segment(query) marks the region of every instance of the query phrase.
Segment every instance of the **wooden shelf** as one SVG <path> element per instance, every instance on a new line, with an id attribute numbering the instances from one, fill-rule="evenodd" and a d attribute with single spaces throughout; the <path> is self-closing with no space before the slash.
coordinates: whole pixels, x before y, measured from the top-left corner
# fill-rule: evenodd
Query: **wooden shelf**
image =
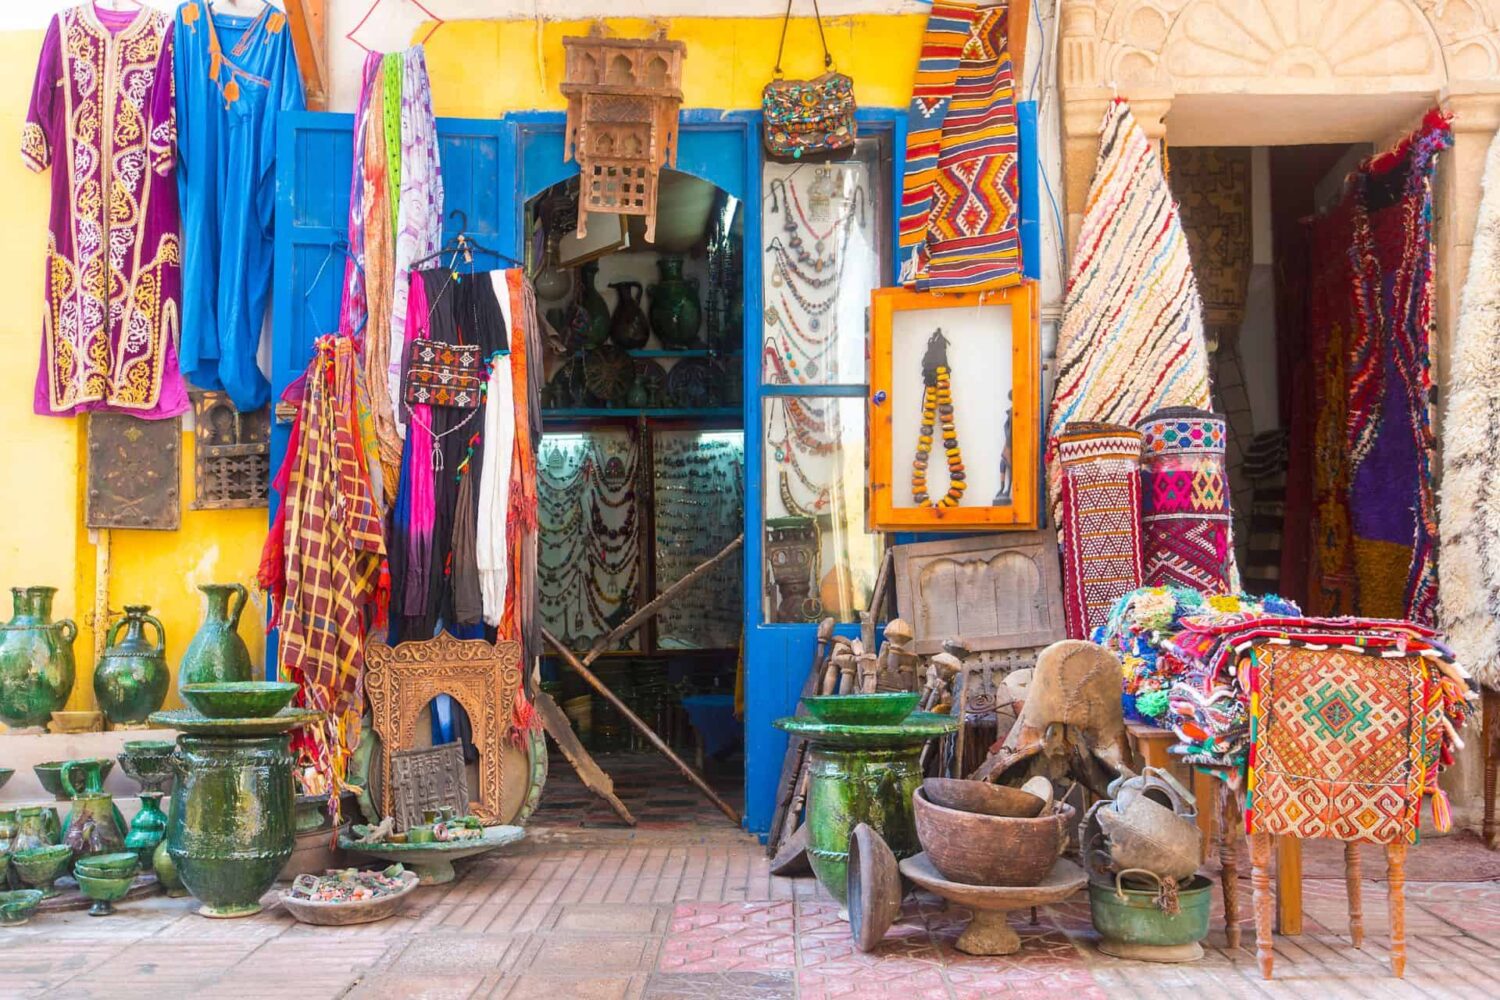
<path id="1" fill-rule="evenodd" d="M 693 408 L 634 408 L 626 407 L 542 409 L 544 421 L 581 420 L 623 418 L 704 419 L 725 419 L 743 416 L 742 407 L 731 407 Z"/>
<path id="2" fill-rule="evenodd" d="M 629 356 L 640 358 L 693 358 L 716 357 L 739 357 L 743 352 L 739 350 L 725 351 L 701 349 L 635 349 L 625 351 Z"/>

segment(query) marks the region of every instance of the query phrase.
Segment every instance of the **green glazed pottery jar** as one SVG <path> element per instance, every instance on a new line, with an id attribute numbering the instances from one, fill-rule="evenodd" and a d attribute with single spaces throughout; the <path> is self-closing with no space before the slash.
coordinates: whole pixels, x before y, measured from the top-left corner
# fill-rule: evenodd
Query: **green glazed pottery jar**
<path id="1" fill-rule="evenodd" d="M 144 723 L 149 715 L 162 707 L 169 687 L 170 675 L 165 656 L 165 633 L 160 621 L 149 613 L 149 605 L 125 606 L 125 617 L 112 624 L 106 639 L 106 648 L 94 673 L 94 691 L 99 708 L 113 725 L 131 725 Z M 146 639 L 145 628 L 149 625 L 155 629 L 155 642 Z"/>
<path id="2" fill-rule="evenodd" d="M 75 860 L 96 855 L 121 852 L 125 846 L 125 826 L 110 794 L 102 790 L 102 780 L 97 760 L 84 760 L 66 763 L 60 772 L 63 788 L 72 798 L 72 805 L 61 840 L 72 850 Z M 85 776 L 83 788 L 76 786 L 72 777 L 82 770 Z"/>
<path id="3" fill-rule="evenodd" d="M 57 821 L 48 816 L 49 808 L 41 806 L 32 806 L 19 808 L 15 813 L 15 826 L 10 843 L 10 848 L 13 854 L 55 845 L 60 840 L 54 829 Z"/>
<path id="4" fill-rule="evenodd" d="M 172 797 L 172 817 L 167 834 L 168 854 L 186 888 L 203 903 L 200 913 L 213 917 L 241 917 L 260 911 L 260 897 L 269 889 L 293 852 L 295 795 L 288 735 L 253 738 L 182 735 L 172 760 L 176 776 Z"/>
<path id="5" fill-rule="evenodd" d="M 52 602 L 57 589 L 52 587 L 12 588 L 14 612 L 11 621 L 0 625 L 0 722 L 15 728 L 39 726 L 49 722 L 52 712 L 63 708 L 73 688 L 76 670 L 72 646 L 78 632 L 72 620 L 51 621 Z"/>
<path id="6" fill-rule="evenodd" d="M 188 895 L 169 853 L 167 840 L 165 838 L 159 842 L 152 855 L 152 867 L 159 882 L 170 898 L 178 898 Z"/>
<path id="7" fill-rule="evenodd" d="M 252 665 L 247 646 L 236 630 L 249 595 L 243 585 L 235 583 L 226 585 L 210 584 L 199 586 L 205 597 L 205 609 L 203 622 L 185 652 L 180 663 L 177 684 L 179 691 L 188 684 L 216 682 L 243 682 L 252 680 Z"/>
<path id="8" fill-rule="evenodd" d="M 156 849 L 165 837 L 169 820 L 160 807 L 162 793 L 143 791 L 140 796 L 141 806 L 131 822 L 125 841 L 125 848 L 138 854 L 142 869 L 150 870 Z"/>
<path id="9" fill-rule="evenodd" d="M 683 261 L 681 257 L 664 256 L 658 262 L 660 281 L 649 288 L 650 300 L 649 315 L 651 326 L 664 347 L 671 349 L 684 349 L 699 346 L 698 332 L 702 321 L 702 312 L 696 279 L 683 277 Z"/>

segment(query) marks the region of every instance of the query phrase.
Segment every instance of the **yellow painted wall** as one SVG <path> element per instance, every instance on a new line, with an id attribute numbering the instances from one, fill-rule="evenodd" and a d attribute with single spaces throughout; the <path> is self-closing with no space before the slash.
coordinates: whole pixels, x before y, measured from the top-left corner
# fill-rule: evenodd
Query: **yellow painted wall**
<path id="1" fill-rule="evenodd" d="M 0 240 L 0 473 L 0 587 L 48 585 L 59 587 L 56 614 L 77 619 L 79 676 L 69 708 L 94 708 L 91 682 L 96 547 L 83 523 L 84 424 L 80 421 L 34 416 L 30 407 L 39 349 L 42 267 L 50 177 L 29 172 L 15 151 L 0 154 L 0 191 L 5 191 L 4 240 Z M 174 667 L 200 621 L 199 583 L 253 582 L 266 525 L 266 511 L 192 512 L 192 435 L 183 434 L 183 525 L 177 533 L 118 531 L 111 535 L 109 605 L 116 612 L 126 603 L 149 603 L 167 628 L 169 661 Z M 564 36 L 588 33 L 588 22 L 463 21 L 446 24 L 427 44 L 436 110 L 442 116 L 491 117 L 515 110 L 556 110 L 565 107 L 559 90 Z M 667 21 L 668 36 L 688 43 L 684 85 L 687 107 L 738 109 L 756 108 L 775 61 L 780 19 L 683 18 Z M 838 68 L 854 77 L 858 101 L 865 106 L 905 107 L 916 65 L 924 14 L 832 19 L 826 26 Z M 19 139 L 43 32 L 0 32 L 0 148 Z M 796 18 L 790 28 L 784 69 L 790 78 L 821 73 L 821 52 L 812 20 Z M 258 662 L 263 658 L 263 605 L 254 604 L 239 629 Z M 653 30 L 649 22 L 621 20 L 607 25 L 613 34 L 643 38 Z"/>

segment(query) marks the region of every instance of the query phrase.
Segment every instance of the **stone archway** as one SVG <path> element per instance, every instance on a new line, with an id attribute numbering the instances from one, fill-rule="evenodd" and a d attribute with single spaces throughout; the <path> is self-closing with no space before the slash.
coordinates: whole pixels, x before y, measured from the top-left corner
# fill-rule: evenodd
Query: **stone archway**
<path id="1" fill-rule="evenodd" d="M 1186 145 L 1258 145 L 1367 141 L 1385 146 L 1416 125 L 1423 111 L 1438 103 L 1453 115 L 1454 147 L 1440 158 L 1435 191 L 1437 252 L 1433 373 L 1440 401 L 1448 398 L 1448 356 L 1475 226 L 1485 156 L 1500 123 L 1500 0 L 1061 0 L 1058 78 L 1062 102 L 1063 166 L 1068 246 L 1075 247 L 1097 158 L 1099 126 L 1107 103 L 1116 95 L 1130 99 L 1137 120 L 1150 136 Z M 1471 738 L 1457 765 L 1444 776 L 1458 825 L 1476 827 L 1483 769 L 1479 738 Z"/>

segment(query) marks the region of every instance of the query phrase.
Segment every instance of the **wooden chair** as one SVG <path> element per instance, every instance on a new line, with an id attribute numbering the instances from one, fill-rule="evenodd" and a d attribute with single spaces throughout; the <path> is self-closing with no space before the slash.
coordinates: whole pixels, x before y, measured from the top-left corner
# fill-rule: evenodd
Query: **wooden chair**
<path id="1" fill-rule="evenodd" d="M 1424 698 L 1429 666 L 1419 655 L 1382 655 L 1346 646 L 1304 645 L 1276 639 L 1256 641 L 1239 662 L 1252 694 L 1253 742 L 1247 794 L 1258 961 L 1264 978 L 1271 979 L 1273 966 L 1273 899 L 1270 882 L 1272 836 L 1344 840 L 1351 940 L 1357 949 L 1364 943 L 1358 843 L 1382 843 L 1386 849 L 1392 974 L 1401 978 L 1405 967 L 1404 884 L 1407 845 L 1415 832 L 1429 766 L 1442 732 L 1441 708 Z M 1239 912 L 1231 871 L 1237 803 L 1224 802 L 1225 911 L 1228 922 Z"/>

